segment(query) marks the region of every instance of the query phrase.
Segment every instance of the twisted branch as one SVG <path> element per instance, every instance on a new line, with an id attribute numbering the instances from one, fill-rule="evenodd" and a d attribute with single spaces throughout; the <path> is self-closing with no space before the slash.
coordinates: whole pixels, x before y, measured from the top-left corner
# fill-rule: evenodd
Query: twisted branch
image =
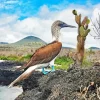
<path id="1" fill-rule="evenodd" d="M 95 38 L 93 39 L 100 39 L 100 14 L 98 12 L 98 20 L 96 17 L 96 23 L 93 22 L 91 18 L 91 21 L 94 28 L 93 29 L 93 30 L 96 35 L 97 36 L 95 36 L 91 34 L 89 34 L 93 37 Z"/>

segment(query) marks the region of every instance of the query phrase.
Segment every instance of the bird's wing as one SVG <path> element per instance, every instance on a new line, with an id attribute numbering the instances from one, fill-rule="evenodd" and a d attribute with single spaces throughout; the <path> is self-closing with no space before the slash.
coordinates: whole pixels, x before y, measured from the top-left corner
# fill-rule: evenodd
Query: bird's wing
<path id="1" fill-rule="evenodd" d="M 27 63 L 18 69 L 24 69 L 29 67 L 32 66 L 39 64 L 47 63 L 54 59 L 59 53 L 61 49 L 62 45 L 62 43 L 57 41 L 55 41 L 51 43 L 36 50 L 36 51 L 32 56 L 30 60 L 27 62 L 29 63 Z"/>

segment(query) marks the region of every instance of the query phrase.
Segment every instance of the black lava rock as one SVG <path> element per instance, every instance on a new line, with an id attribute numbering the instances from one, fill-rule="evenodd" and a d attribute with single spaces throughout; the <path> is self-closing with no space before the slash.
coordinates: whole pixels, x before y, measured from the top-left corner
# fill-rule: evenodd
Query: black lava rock
<path id="1" fill-rule="evenodd" d="M 74 69 L 67 71 L 69 72 L 62 70 L 58 70 L 54 72 L 50 73 L 46 75 L 42 75 L 42 74 L 38 72 L 34 72 L 27 80 L 24 80 L 24 82 L 23 86 L 24 92 L 15 100 L 84 100 L 84 95 L 85 95 L 85 98 L 90 98 L 92 94 L 93 95 L 94 95 L 91 100 L 99 100 L 95 91 L 95 93 L 91 91 L 89 89 L 85 91 L 85 87 L 88 87 L 91 81 L 92 82 L 93 82 L 99 86 L 100 86 L 100 66 L 97 67 L 93 66 L 95 67 L 85 69 L 79 68 L 72 68 Z M 80 94 L 83 93 L 87 92 L 85 93 L 87 94 L 82 94 L 83 96 L 78 95 Z"/>

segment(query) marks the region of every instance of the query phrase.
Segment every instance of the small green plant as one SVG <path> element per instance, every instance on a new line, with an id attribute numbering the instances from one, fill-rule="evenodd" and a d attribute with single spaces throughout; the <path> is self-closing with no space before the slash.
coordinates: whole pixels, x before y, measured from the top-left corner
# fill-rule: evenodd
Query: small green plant
<path id="1" fill-rule="evenodd" d="M 24 61 L 28 61 L 31 57 L 33 55 L 29 54 L 28 55 L 22 56 L 20 57 L 15 55 L 5 56 L 0 56 L 0 60 L 6 60 L 19 61 L 23 62 Z"/>
<path id="2" fill-rule="evenodd" d="M 8 55 L 7 60 L 11 60 L 15 61 L 18 60 L 18 56 L 11 55 L 13 56 L 9 56 Z"/>
<path id="3" fill-rule="evenodd" d="M 0 56 L 0 60 L 8 60 L 7 57 L 3 56 Z"/>
<path id="4" fill-rule="evenodd" d="M 18 60 L 18 56 L 14 56 L 13 55 L 9 56 L 0 56 L 0 60 L 10 60 L 17 61 Z"/>
<path id="5" fill-rule="evenodd" d="M 70 64 L 74 63 L 72 59 L 68 57 L 64 56 L 63 57 L 59 57 L 57 59 L 56 57 L 55 64 L 58 64 L 54 67 L 57 69 L 63 69 L 67 70 L 69 68 Z"/>
<path id="6" fill-rule="evenodd" d="M 18 60 L 22 61 L 27 61 L 33 56 L 30 54 L 26 54 L 28 55 L 23 56 Z"/>

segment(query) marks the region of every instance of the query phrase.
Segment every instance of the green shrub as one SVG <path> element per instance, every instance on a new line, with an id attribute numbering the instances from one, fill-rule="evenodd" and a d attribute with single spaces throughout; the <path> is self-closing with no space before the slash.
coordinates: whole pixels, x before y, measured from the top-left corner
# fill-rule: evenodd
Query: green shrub
<path id="1" fill-rule="evenodd" d="M 0 60 L 8 60 L 7 57 L 3 56 L 0 56 Z"/>
<path id="2" fill-rule="evenodd" d="M 5 56 L 0 56 L 0 60 L 6 60 L 19 61 L 26 61 L 30 59 L 32 55 L 29 54 L 21 57 L 15 55 Z"/>
<path id="3" fill-rule="evenodd" d="M 28 60 L 33 56 L 31 54 L 26 54 L 28 55 L 23 56 L 18 60 L 22 61 L 26 61 Z"/>
<path id="4" fill-rule="evenodd" d="M 17 61 L 18 60 L 18 56 L 15 56 L 11 55 L 13 56 L 8 56 L 7 59 L 10 60 Z"/>
<path id="5" fill-rule="evenodd" d="M 60 57 L 56 58 L 55 63 L 55 64 L 59 65 L 54 67 L 57 69 L 63 69 L 67 70 L 71 63 L 72 65 L 73 61 L 71 58 L 64 56 L 62 57 Z"/>
<path id="6" fill-rule="evenodd" d="M 9 56 L 0 56 L 0 60 L 10 60 L 17 61 L 18 59 L 18 57 L 16 56 L 11 56 L 13 55 Z"/>

